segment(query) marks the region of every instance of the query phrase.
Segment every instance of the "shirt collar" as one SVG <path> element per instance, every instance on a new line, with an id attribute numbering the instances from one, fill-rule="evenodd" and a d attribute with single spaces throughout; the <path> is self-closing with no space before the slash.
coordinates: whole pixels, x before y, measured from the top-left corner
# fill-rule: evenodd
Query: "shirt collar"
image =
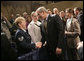
<path id="1" fill-rule="evenodd" d="M 73 16 L 70 17 L 72 18 L 67 18 L 70 20 L 72 20 Z"/>
<path id="2" fill-rule="evenodd" d="M 49 13 L 46 18 L 47 21 L 48 19 Z"/>
<path id="3" fill-rule="evenodd" d="M 27 31 L 25 29 L 21 29 L 25 32 Z"/>
<path id="4" fill-rule="evenodd" d="M 38 21 L 34 22 L 36 21 L 32 20 L 33 23 L 37 24 Z"/>

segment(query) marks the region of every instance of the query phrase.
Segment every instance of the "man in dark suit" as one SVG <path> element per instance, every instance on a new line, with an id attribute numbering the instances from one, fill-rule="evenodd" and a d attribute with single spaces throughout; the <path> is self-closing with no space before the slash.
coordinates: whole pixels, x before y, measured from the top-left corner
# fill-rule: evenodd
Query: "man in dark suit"
<path id="1" fill-rule="evenodd" d="M 49 58 L 52 60 L 56 60 L 60 58 L 61 60 L 61 56 L 63 55 L 61 55 L 63 51 L 62 49 L 63 43 L 64 32 L 63 29 L 63 24 L 59 16 L 58 15 L 52 16 L 48 14 L 48 12 L 45 7 L 41 7 L 36 10 L 36 11 L 38 15 L 38 17 L 39 15 L 41 19 L 42 18 L 44 20 L 41 26 L 42 36 L 42 42 L 43 44 L 46 40 L 47 43 L 46 44 L 47 51 L 49 55 Z"/>
<path id="2" fill-rule="evenodd" d="M 76 19 L 77 18 L 80 25 L 81 31 L 81 33 L 80 38 L 82 42 L 83 40 L 83 13 L 81 8 L 79 7 L 75 7 L 74 10 L 74 14 L 76 15 Z"/>

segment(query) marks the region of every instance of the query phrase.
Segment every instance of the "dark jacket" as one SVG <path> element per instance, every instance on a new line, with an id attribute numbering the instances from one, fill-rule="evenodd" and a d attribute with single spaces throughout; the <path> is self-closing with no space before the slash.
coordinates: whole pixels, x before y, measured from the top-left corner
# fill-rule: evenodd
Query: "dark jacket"
<path id="1" fill-rule="evenodd" d="M 83 26 L 83 13 L 81 11 L 77 16 L 77 18 L 81 27 Z"/>
<path id="2" fill-rule="evenodd" d="M 35 44 L 33 43 L 31 43 L 31 39 L 30 35 L 21 29 L 18 29 L 15 35 L 16 44 L 17 46 L 19 56 L 20 55 L 25 54 L 32 51 L 32 49 L 36 48 L 35 47 Z"/>
<path id="3" fill-rule="evenodd" d="M 16 60 L 17 58 L 17 54 L 13 48 L 12 48 L 8 38 L 7 39 L 6 33 L 2 32 L 1 33 L 1 60 Z"/>
<path id="4" fill-rule="evenodd" d="M 44 41 L 47 41 L 47 45 L 46 45 L 48 48 L 50 52 L 53 52 L 54 53 L 56 52 L 56 49 L 58 47 L 58 48 L 62 48 L 63 37 L 64 38 L 64 30 L 63 30 L 63 24 L 60 18 L 58 15 L 55 15 L 55 16 L 50 16 L 49 14 L 48 19 L 46 20 L 47 21 L 47 32 L 45 31 L 44 22 L 41 24 L 41 32 L 42 32 L 42 41 L 44 43 Z M 45 20 L 44 21 L 45 21 Z"/>
<path id="5" fill-rule="evenodd" d="M 83 30 L 84 32 L 83 27 L 84 29 L 83 24 L 83 13 L 81 11 L 77 16 L 77 18 L 79 22 L 81 30 L 81 33 L 80 38 L 82 42 L 83 40 Z"/>

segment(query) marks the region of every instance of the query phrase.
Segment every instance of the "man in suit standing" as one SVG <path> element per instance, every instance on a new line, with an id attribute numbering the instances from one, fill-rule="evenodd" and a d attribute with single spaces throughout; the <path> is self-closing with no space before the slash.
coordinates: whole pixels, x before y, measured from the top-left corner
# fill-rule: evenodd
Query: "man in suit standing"
<path id="1" fill-rule="evenodd" d="M 82 42 L 83 40 L 83 13 L 81 8 L 79 7 L 75 7 L 74 10 L 74 14 L 76 15 L 76 19 L 77 18 L 80 25 L 81 31 L 81 33 L 80 38 Z"/>
<path id="2" fill-rule="evenodd" d="M 67 8 L 66 10 L 66 14 L 68 18 L 66 24 L 66 29 L 65 33 L 67 41 L 67 45 L 68 59 L 71 60 L 79 60 L 79 58 L 77 50 L 77 45 L 80 41 L 79 34 L 80 36 L 81 30 L 80 32 L 80 27 L 79 23 L 77 19 L 73 18 L 73 10 L 71 8 Z"/>
<path id="3" fill-rule="evenodd" d="M 51 60 L 56 60 L 60 58 L 61 59 L 61 58 L 60 58 L 62 53 L 62 46 L 63 45 L 62 42 L 63 42 L 63 35 L 65 34 L 63 33 L 63 24 L 60 18 L 58 15 L 55 15 L 55 16 L 51 16 L 48 14 L 48 12 L 45 7 L 40 7 L 36 11 L 39 17 L 40 16 L 40 18 L 42 18 L 44 20 L 43 23 L 41 24 L 41 32 L 42 32 L 42 43 L 44 43 L 46 41 L 46 48 L 47 48 L 47 51 L 49 55 L 49 57 Z M 59 56 L 60 56 L 60 57 Z M 58 57 L 59 57 L 59 58 Z"/>

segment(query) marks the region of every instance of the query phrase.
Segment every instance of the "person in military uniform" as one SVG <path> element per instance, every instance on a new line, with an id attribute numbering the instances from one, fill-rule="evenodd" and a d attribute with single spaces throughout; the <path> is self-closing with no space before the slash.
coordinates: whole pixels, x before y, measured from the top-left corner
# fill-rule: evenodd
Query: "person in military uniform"
<path id="1" fill-rule="evenodd" d="M 24 54 L 28 53 L 32 51 L 32 49 L 39 48 L 41 48 L 42 43 L 40 42 L 35 43 L 31 42 L 31 38 L 28 32 L 26 32 L 26 22 L 24 18 L 23 17 L 20 17 L 16 18 L 14 23 L 18 26 L 18 28 L 15 34 L 15 39 L 17 47 L 19 57 L 20 56 Z"/>

